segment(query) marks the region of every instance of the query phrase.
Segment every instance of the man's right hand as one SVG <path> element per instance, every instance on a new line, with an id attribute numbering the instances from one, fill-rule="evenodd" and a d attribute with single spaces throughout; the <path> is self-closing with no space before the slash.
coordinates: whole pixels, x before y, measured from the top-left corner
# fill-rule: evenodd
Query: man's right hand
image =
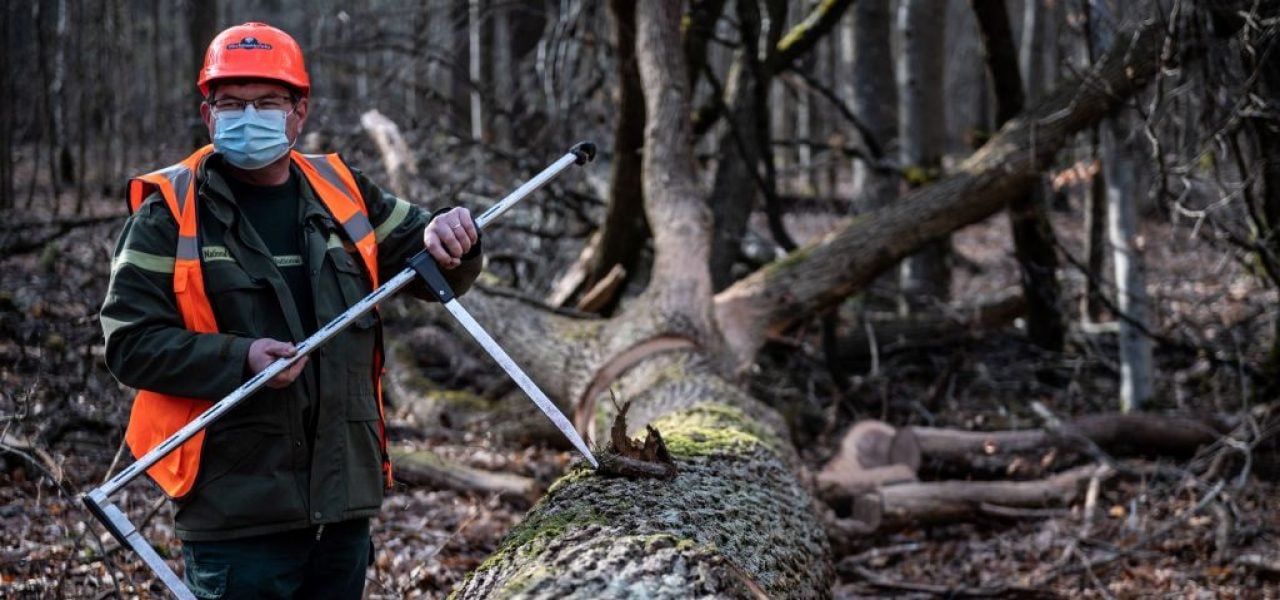
<path id="1" fill-rule="evenodd" d="M 260 338 L 251 343 L 247 358 L 247 365 L 253 375 L 265 369 L 277 359 L 291 357 L 296 353 L 296 348 L 292 343 L 266 338 Z M 283 388 L 291 384 L 300 374 L 308 361 L 308 357 L 304 357 L 289 368 L 279 373 L 267 382 L 267 386 L 276 389 Z"/>

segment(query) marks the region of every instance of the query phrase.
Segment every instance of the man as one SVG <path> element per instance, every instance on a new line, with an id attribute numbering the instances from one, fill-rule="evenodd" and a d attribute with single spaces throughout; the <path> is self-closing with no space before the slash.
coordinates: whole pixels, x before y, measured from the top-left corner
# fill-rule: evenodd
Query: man
<path id="1" fill-rule="evenodd" d="M 380 279 L 403 270 L 407 259 L 425 247 L 459 293 L 471 285 L 481 266 L 479 233 L 467 209 L 457 208 L 430 213 L 385 193 L 334 155 L 305 155 L 292 151 L 308 118 L 310 83 L 299 46 L 287 33 L 263 23 L 248 23 L 225 30 L 209 45 L 198 85 L 204 97 L 200 112 L 214 142 L 176 165 L 130 181 L 131 211 L 116 248 L 110 284 L 101 314 L 108 366 L 121 383 L 138 389 L 125 439 L 138 457 L 275 360 L 294 355 L 295 345 L 368 294 Z M 183 544 L 186 583 L 200 598 L 360 598 L 371 553 L 369 518 L 378 510 L 389 475 L 380 391 L 382 324 L 370 313 L 288 369 L 147 473 L 176 501 L 176 527 Z"/>

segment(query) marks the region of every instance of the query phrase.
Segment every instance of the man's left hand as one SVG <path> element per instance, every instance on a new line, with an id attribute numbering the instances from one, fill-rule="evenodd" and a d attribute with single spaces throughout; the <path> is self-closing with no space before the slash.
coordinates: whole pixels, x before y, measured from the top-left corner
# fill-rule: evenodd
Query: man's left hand
<path id="1" fill-rule="evenodd" d="M 468 209 L 458 207 L 439 214 L 433 218 L 424 231 L 424 244 L 427 251 L 443 269 L 453 269 L 460 265 L 462 257 L 478 242 L 479 233 Z"/>

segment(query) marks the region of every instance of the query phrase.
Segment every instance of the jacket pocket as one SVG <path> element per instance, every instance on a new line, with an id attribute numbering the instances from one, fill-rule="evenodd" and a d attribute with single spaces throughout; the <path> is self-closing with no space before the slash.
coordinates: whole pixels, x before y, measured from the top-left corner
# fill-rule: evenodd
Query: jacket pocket
<path id="1" fill-rule="evenodd" d="M 381 504 L 383 486 L 379 415 L 377 401 L 368 371 L 348 370 L 347 441 L 345 452 L 349 480 L 347 488 L 348 512 L 375 509 Z"/>
<path id="2" fill-rule="evenodd" d="M 194 532 L 222 532 L 259 526 L 305 521 L 307 517 L 303 488 L 299 488 L 299 475 L 292 441 L 281 428 L 266 428 L 251 426 L 215 432 L 206 437 L 196 488 L 187 501 L 180 505 L 177 520 L 179 528 Z"/>
<path id="3" fill-rule="evenodd" d="M 351 304 L 369 294 L 372 290 L 369 277 L 366 273 L 359 256 L 348 252 L 342 248 L 330 248 L 327 253 L 329 258 L 338 274 L 344 298 Z"/>
<path id="4" fill-rule="evenodd" d="M 197 562 L 193 560 L 186 560 L 187 569 L 184 578 L 184 582 L 195 597 L 204 600 L 216 600 L 222 598 L 226 593 L 229 568 L 228 564 L 209 564 Z"/>
<path id="5" fill-rule="evenodd" d="M 232 262 L 217 261 L 206 263 L 203 267 L 205 286 L 220 332 L 243 332 L 253 338 L 268 335 L 264 330 L 265 320 L 271 318 L 267 313 L 276 313 L 273 293 L 265 281 L 253 278 L 237 264 Z"/>

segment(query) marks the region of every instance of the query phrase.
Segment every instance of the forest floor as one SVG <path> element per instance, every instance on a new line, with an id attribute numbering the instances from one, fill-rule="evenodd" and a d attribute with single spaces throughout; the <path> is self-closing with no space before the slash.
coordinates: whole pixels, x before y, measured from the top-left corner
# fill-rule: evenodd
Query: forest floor
<path id="1" fill-rule="evenodd" d="M 36 210 L 28 222 L 8 222 L 0 230 L 0 485 L 0 596 L 11 598 L 163 597 L 162 591 L 136 559 L 119 548 L 80 506 L 76 497 L 122 467 L 120 442 L 129 396 L 106 372 L 96 311 L 104 294 L 119 217 L 93 223 L 86 218 L 121 215 L 122 205 L 102 199 L 65 232 Z M 1110 479 L 1099 493 L 1099 514 L 1087 519 L 1080 504 L 1020 515 L 870 536 L 837 557 L 837 598 L 912 597 L 1280 598 L 1280 487 L 1241 468 L 1215 482 L 1197 480 L 1196 460 L 1134 459 L 1151 477 Z M 1014 324 L 942 340 L 887 340 L 875 358 L 853 359 L 844 366 L 845 387 L 836 386 L 824 363 L 815 324 L 767 348 L 748 386 L 790 416 L 804 458 L 815 470 L 831 455 L 842 430 L 856 418 L 881 418 L 896 425 L 919 424 L 966 429 L 1033 428 L 1042 424 L 1026 406 L 1035 399 L 1064 417 L 1114 409 L 1117 385 L 1113 338 L 1073 332 L 1070 352 L 1050 356 L 1033 348 Z M 1157 397 L 1149 409 L 1248 415 L 1251 380 L 1246 370 L 1264 357 L 1274 328 L 1276 294 L 1220 253 L 1207 252 L 1189 228 L 1155 216 L 1146 225 L 1150 281 L 1160 332 L 1181 345 L 1157 345 Z M 368 598 L 438 598 L 480 564 L 537 498 L 398 485 L 374 523 L 376 556 L 367 591 Z M 404 436 L 406 442 L 468 467 L 527 476 L 544 489 L 574 457 L 562 451 L 518 445 L 485 433 L 491 424 L 473 423 L 452 432 L 438 427 Z M 957 233 L 956 298 L 974 299 L 1017 285 L 1006 221 L 1000 216 Z M 180 569 L 170 507 L 149 482 L 137 481 L 114 498 L 158 550 Z M 1078 233 L 1065 217 L 1059 225 L 1065 249 L 1079 253 Z M 1062 277 L 1069 293 L 1078 295 L 1083 279 L 1068 265 Z M 405 424 L 409 413 L 401 406 L 392 421 Z"/>

